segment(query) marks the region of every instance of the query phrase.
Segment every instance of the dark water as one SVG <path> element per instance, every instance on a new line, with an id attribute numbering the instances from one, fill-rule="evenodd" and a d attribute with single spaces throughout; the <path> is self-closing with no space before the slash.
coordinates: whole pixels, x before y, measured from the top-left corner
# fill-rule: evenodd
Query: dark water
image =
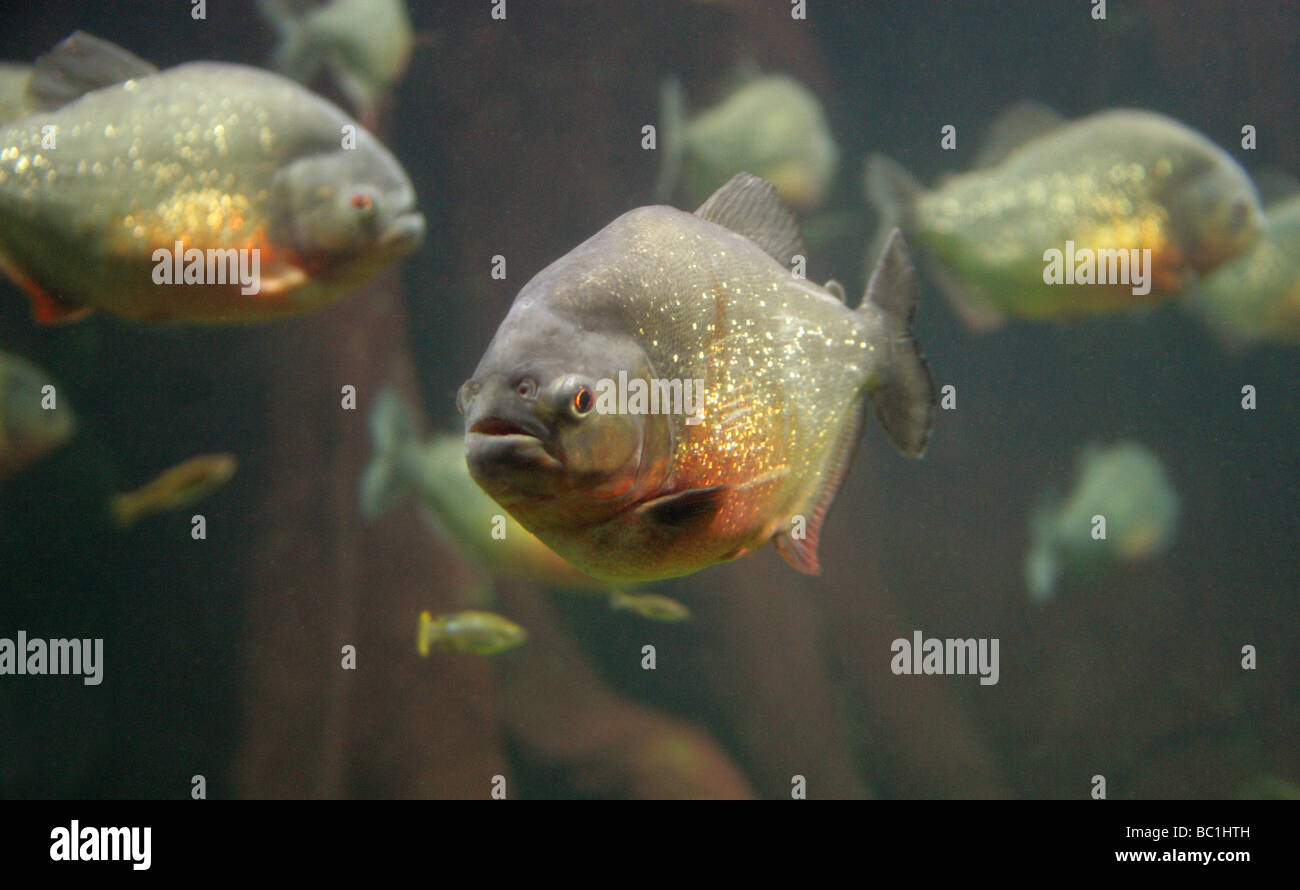
<path id="1" fill-rule="evenodd" d="M 798 774 L 813 797 L 1086 797 L 1101 774 L 1112 798 L 1244 797 L 1300 781 L 1297 643 L 1297 351 L 1275 345 L 1228 353 L 1178 306 L 1069 324 L 1014 324 L 986 336 L 969 332 L 927 284 L 917 329 L 939 384 L 957 387 L 958 409 L 939 413 L 929 453 L 917 464 L 899 459 L 872 423 L 825 527 L 819 579 L 797 574 L 769 550 L 653 589 L 688 602 L 696 616 L 687 626 L 648 625 L 608 611 L 600 602 L 502 583 L 495 608 L 530 627 L 528 646 L 494 661 L 467 656 L 419 658 L 412 644 L 417 613 L 456 609 L 470 576 L 463 558 L 408 509 L 367 527 L 356 512 L 356 479 L 370 454 L 364 412 L 378 386 L 394 381 L 422 399 L 427 429 L 458 424 L 454 398 L 523 282 L 621 212 L 648 202 L 656 164 L 639 146 L 640 126 L 656 120 L 660 79 L 678 74 L 694 106 L 722 96 L 739 60 L 795 75 L 822 98 L 842 156 L 829 207 L 859 220 L 810 259 L 810 278 L 838 277 L 859 293 L 871 216 L 860 195 L 861 160 L 873 150 L 902 159 L 925 182 L 969 163 L 938 150 L 938 127 L 952 123 L 965 146 L 1010 102 L 1033 97 L 1072 118 L 1115 105 L 1157 109 L 1208 135 L 1249 169 L 1300 173 L 1294 113 L 1298 11 L 1286 2 L 1111 3 L 1106 21 L 1092 20 L 1086 3 L 809 3 L 808 20 L 795 23 L 783 2 L 559 3 L 510 0 L 506 22 L 492 21 L 488 3 L 411 3 L 421 43 L 378 131 L 411 175 L 430 228 L 420 251 L 340 304 L 302 319 L 231 329 L 152 328 L 100 317 L 72 327 L 36 328 L 16 287 L 0 285 L 0 348 L 34 359 L 65 385 L 82 423 L 77 440 L 0 489 L 0 636 L 103 637 L 106 680 L 95 688 L 68 677 L 0 677 L 0 795 L 7 797 L 185 797 L 200 774 L 210 796 L 487 796 L 499 774 L 513 797 L 731 795 L 788 796 Z M 1166 554 L 1062 590 L 1041 608 L 1026 599 L 1022 570 L 1030 511 L 1044 488 L 1066 487 L 1081 443 L 1136 438 L 1161 456 L 1183 502 L 1182 522 Z M 275 42 L 249 3 L 209 2 L 206 21 L 193 21 L 182 3 L 61 3 L 8 13 L 4 58 L 28 61 L 79 27 L 120 44 L 162 68 L 198 58 L 265 66 Z M 191 540 L 188 509 L 114 532 L 105 500 L 192 454 L 226 450 L 239 456 L 240 474 L 201 506 L 212 534 Z M 1000 640 L 1000 681 L 893 675 L 891 641 L 913 634 Z M 359 411 L 338 410 L 342 385 L 358 387 Z M 1242 123 L 1258 127 L 1258 149 L 1238 149 Z M 1258 409 L 1241 410 L 1241 386 L 1258 388 Z M 495 254 L 509 258 L 506 281 L 488 275 Z M 341 670 L 340 649 L 356 646 L 357 670 Z M 1242 646 L 1257 647 L 1258 668 L 1242 670 Z M 657 646 L 657 670 L 640 667 L 645 644 Z"/>

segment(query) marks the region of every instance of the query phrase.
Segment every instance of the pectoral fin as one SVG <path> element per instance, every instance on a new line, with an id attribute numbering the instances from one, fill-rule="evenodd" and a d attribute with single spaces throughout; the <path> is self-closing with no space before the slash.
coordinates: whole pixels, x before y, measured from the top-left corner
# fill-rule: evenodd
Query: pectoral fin
<path id="1" fill-rule="evenodd" d="M 711 521 L 721 507 L 728 485 L 718 485 L 705 488 L 690 489 L 650 500 L 636 508 L 637 516 L 653 527 L 665 532 L 675 532 L 699 528 Z"/>

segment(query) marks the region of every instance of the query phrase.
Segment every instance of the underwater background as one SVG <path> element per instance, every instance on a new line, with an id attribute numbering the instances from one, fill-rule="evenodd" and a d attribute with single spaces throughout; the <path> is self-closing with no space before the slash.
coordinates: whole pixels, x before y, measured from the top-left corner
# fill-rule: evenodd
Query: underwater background
<path id="1" fill-rule="evenodd" d="M 498 580 L 491 608 L 529 629 L 526 645 L 494 657 L 415 650 L 417 616 L 465 608 L 477 579 L 464 557 L 408 504 L 368 523 L 358 509 L 358 482 L 371 456 L 370 399 L 389 384 L 420 403 L 424 430 L 457 430 L 456 396 L 523 283 L 623 211 L 650 203 L 659 161 L 641 146 L 642 127 L 659 119 L 659 82 L 675 74 L 694 108 L 720 99 L 737 64 L 793 75 L 821 99 L 841 157 L 826 206 L 841 222 L 809 248 L 809 279 L 839 278 L 853 301 L 862 293 L 875 217 L 861 194 L 862 160 L 873 151 L 899 158 L 925 183 L 970 164 L 963 151 L 1013 101 L 1036 98 L 1071 119 L 1111 106 L 1152 108 L 1201 131 L 1249 170 L 1300 174 L 1295 108 L 1300 9 L 1285 0 L 1111 2 L 1104 22 L 1083 2 L 817 2 L 796 22 L 787 2 L 509 2 L 505 21 L 492 19 L 489 2 L 409 3 L 420 40 L 376 132 L 409 172 L 429 228 L 421 249 L 341 302 L 297 319 L 237 327 L 144 326 L 103 315 L 71 326 L 36 327 L 19 288 L 0 283 L 0 349 L 32 359 L 63 385 L 79 417 L 77 437 L 26 472 L 0 483 L 0 636 L 103 637 L 105 682 L 92 688 L 71 677 L 0 676 L 0 796 L 8 798 L 186 798 L 201 774 L 209 797 L 488 797 L 499 775 L 514 798 L 789 797 L 794 775 L 818 798 L 1086 797 L 1103 774 L 1110 798 L 1294 797 L 1300 782 L 1297 371 L 1295 346 L 1263 344 L 1230 350 L 1177 304 L 1081 321 L 1016 323 L 983 335 L 968 331 L 924 276 L 917 329 L 938 386 L 955 386 L 956 408 L 939 410 L 926 458 L 904 462 L 871 422 L 825 525 L 819 578 L 796 573 L 772 550 L 648 588 L 689 605 L 690 622 L 657 625 L 610 609 L 600 598 Z M 1027 596 L 1023 569 L 1032 513 L 1045 489 L 1068 489 L 1080 446 L 1135 439 L 1159 455 L 1182 502 L 1180 525 L 1164 554 L 1063 586 L 1044 604 Z M 11 9 L 4 21 L 4 59 L 28 62 L 79 28 L 165 68 L 198 58 L 267 66 L 277 39 L 252 3 L 212 1 L 199 21 L 185 2 L 68 3 Z M 239 472 L 199 506 L 115 530 L 107 501 L 192 454 L 232 452 Z M 965 676 L 898 676 L 890 670 L 892 640 L 925 636 L 998 638 L 1002 658 L 996 686 Z M 956 126 L 958 152 L 939 149 L 941 125 Z M 206 515 L 208 538 L 190 538 L 190 513 Z M 1258 148 L 1240 149 L 1242 124 L 1258 127 Z M 342 387 L 357 387 L 357 410 L 340 410 Z M 356 669 L 340 668 L 341 647 L 355 646 Z M 1242 646 L 1258 650 L 1258 667 L 1242 669 Z M 642 669 L 643 645 L 656 646 L 656 669 Z M 1258 408 L 1242 410 L 1245 385 L 1257 388 Z M 493 256 L 507 257 L 507 278 L 492 278 Z"/>

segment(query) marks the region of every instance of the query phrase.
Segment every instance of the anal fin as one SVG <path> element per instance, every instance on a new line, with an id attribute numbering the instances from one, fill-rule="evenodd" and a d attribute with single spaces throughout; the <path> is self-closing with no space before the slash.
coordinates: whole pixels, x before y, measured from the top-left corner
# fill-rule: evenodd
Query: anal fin
<path id="1" fill-rule="evenodd" d="M 94 310 L 90 307 L 72 305 L 58 299 L 36 286 L 28 285 L 26 289 L 28 293 L 32 306 L 34 320 L 39 324 L 47 325 L 69 323 L 80 321 L 92 314 Z"/>

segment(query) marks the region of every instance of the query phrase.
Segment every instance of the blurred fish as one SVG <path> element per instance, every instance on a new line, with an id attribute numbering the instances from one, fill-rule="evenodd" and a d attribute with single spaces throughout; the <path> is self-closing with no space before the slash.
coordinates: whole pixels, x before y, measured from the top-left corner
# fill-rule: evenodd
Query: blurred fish
<path id="1" fill-rule="evenodd" d="M 31 113 L 32 107 L 27 95 L 27 87 L 31 72 L 31 65 L 0 62 L 0 123 L 16 119 Z"/>
<path id="2" fill-rule="evenodd" d="M 1032 600 L 1043 601 L 1051 597 L 1064 570 L 1089 571 L 1103 566 L 1148 558 L 1166 549 L 1175 534 L 1181 504 L 1160 460 L 1140 443 L 1123 441 L 1110 446 L 1087 445 L 1081 451 L 1074 489 L 1062 503 L 1049 496 L 1042 502 L 1031 522 L 1031 544 L 1025 563 L 1026 578 Z M 1097 515 L 1105 518 L 1105 539 L 1094 538 Z"/>
<path id="3" fill-rule="evenodd" d="M 661 167 L 655 199 L 666 204 L 675 192 L 690 206 L 700 203 L 737 173 L 748 171 L 772 183 L 783 200 L 801 213 L 820 207 L 838 167 L 839 153 L 818 99 L 799 82 L 785 75 L 755 75 L 737 88 L 723 101 L 686 121 L 681 83 L 672 77 L 661 87 Z"/>
<path id="4" fill-rule="evenodd" d="M 917 283 L 901 235 L 891 239 L 860 307 L 847 309 L 838 283 L 822 287 L 791 275 L 789 260 L 801 250 L 794 221 L 768 182 L 741 173 L 692 214 L 661 205 L 630 210 L 526 283 L 457 401 L 466 418 L 466 453 L 471 474 L 487 493 L 554 550 L 594 577 L 617 581 L 646 581 L 688 574 L 772 542 L 801 572 L 818 572 L 817 545 L 824 517 L 856 446 L 865 396 L 899 450 L 918 457 L 928 441 L 935 397 L 929 370 L 911 334 Z"/>
<path id="5" fill-rule="evenodd" d="M 65 394 L 57 389 L 48 395 L 43 389 L 54 384 L 42 370 L 22 358 L 0 351 L 0 480 L 5 479 L 34 463 L 51 451 L 67 442 L 75 433 L 76 421 Z"/>
<path id="6" fill-rule="evenodd" d="M 527 632 L 523 627 L 495 613 L 469 610 L 432 617 L 426 610 L 420 616 L 416 647 L 420 655 L 427 657 L 434 645 L 449 651 L 481 655 L 494 655 L 516 647 L 527 640 Z"/>
<path id="7" fill-rule="evenodd" d="M 654 594 L 632 594 L 615 591 L 610 598 L 610 606 L 617 610 L 629 611 L 647 619 L 663 622 L 678 622 L 690 619 L 691 615 L 689 608 L 676 600 L 665 596 Z"/>
<path id="8" fill-rule="evenodd" d="M 1161 114 L 1138 110 L 1109 110 L 1067 124 L 1043 106 L 1027 103 L 1013 107 L 996 123 L 973 171 L 952 176 L 927 192 L 899 165 L 878 155 L 868 160 L 865 183 L 869 197 L 883 217 L 885 230 L 898 225 L 917 246 L 929 270 L 958 313 L 976 329 L 986 329 L 1012 317 L 1031 319 L 1061 318 L 1124 310 L 1181 295 L 1187 284 L 1249 248 L 1258 235 L 1262 217 L 1256 192 L 1248 176 L 1226 152 L 1195 131 Z M 1049 251 L 1056 251 L 1068 271 L 1063 284 L 1045 282 Z M 1073 283 L 1078 262 L 1105 270 L 1106 283 Z M 1131 251 L 1151 250 L 1145 270 L 1130 268 Z"/>
<path id="9" fill-rule="evenodd" d="M 264 15 L 280 34 L 281 42 L 274 60 L 275 68 L 304 84 L 311 82 L 321 68 L 328 68 L 365 125 L 374 126 L 381 108 L 404 73 L 410 60 L 414 40 L 408 12 L 404 0 L 331 0 L 323 5 L 299 0 L 259 0 Z"/>
<path id="10" fill-rule="evenodd" d="M 1197 286 L 1188 305 L 1199 312 L 1215 333 L 1227 342 L 1238 343 L 1260 340 L 1300 343 L 1300 193 L 1289 199 L 1266 207 L 1263 234 L 1252 250 L 1235 260 L 1222 266 Z"/>
<path id="11" fill-rule="evenodd" d="M 236 458 L 228 454 L 212 454 L 193 457 L 164 471 L 152 480 L 135 491 L 114 495 L 110 504 L 115 523 L 121 528 L 128 528 L 145 516 L 181 509 L 204 498 L 223 485 L 233 476 L 237 468 Z"/>
<path id="12" fill-rule="evenodd" d="M 403 169 L 381 144 L 338 109 L 289 80 L 256 69 L 220 63 L 190 63 L 162 72 L 113 45 L 78 32 L 35 63 L 29 94 L 45 109 L 0 128 L 0 265 L 30 294 L 38 321 L 71 320 L 98 308 L 134 319 L 224 322 L 267 319 L 316 309 L 339 298 L 420 244 L 425 220 L 414 208 L 414 193 Z"/>
<path id="13" fill-rule="evenodd" d="M 363 516 L 371 520 L 409 496 L 418 497 L 425 513 L 473 562 L 493 576 L 519 578 L 553 586 L 608 591 L 609 585 L 585 575 L 546 546 L 487 496 L 470 477 L 465 458 L 464 434 L 448 434 L 423 442 L 416 439 L 413 419 L 396 392 L 385 388 L 377 397 L 369 420 L 375 454 L 362 476 L 361 507 Z"/>

